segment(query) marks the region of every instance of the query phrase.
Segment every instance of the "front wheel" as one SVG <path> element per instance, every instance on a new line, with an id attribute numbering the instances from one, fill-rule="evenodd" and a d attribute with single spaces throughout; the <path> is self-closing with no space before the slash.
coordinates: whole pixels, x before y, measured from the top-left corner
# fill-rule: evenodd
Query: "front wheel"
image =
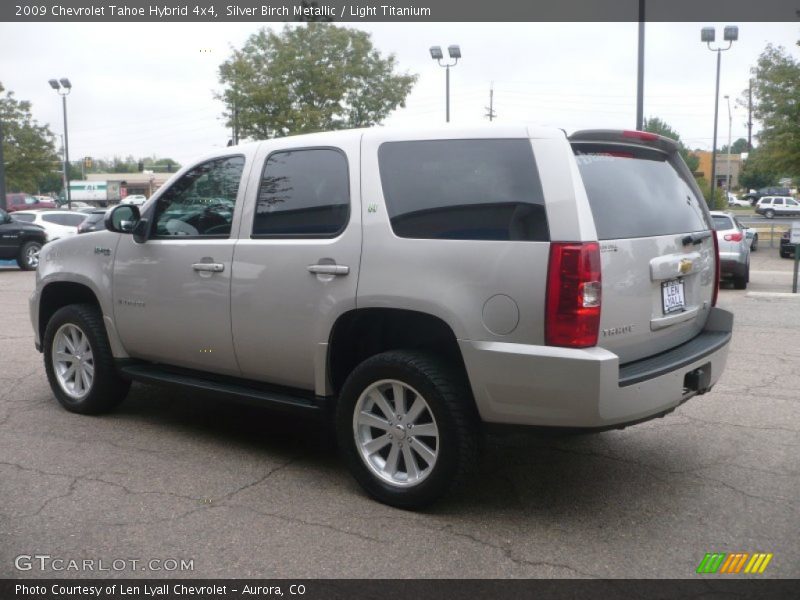
<path id="1" fill-rule="evenodd" d="M 478 419 L 471 394 L 463 375 L 433 356 L 416 352 L 390 351 L 371 357 L 356 367 L 344 384 L 337 408 L 336 423 L 339 446 L 349 470 L 368 494 L 380 501 L 399 508 L 418 509 L 430 504 L 464 481 L 477 461 L 479 436 Z"/>
<path id="2" fill-rule="evenodd" d="M 34 241 L 29 241 L 21 246 L 17 259 L 18 266 L 23 270 L 34 270 L 38 267 L 39 261 L 39 257 L 42 246 L 41 243 Z"/>
<path id="3" fill-rule="evenodd" d="M 56 311 L 46 326 L 43 345 L 45 368 L 52 391 L 61 405 L 69 411 L 84 414 L 97 414 L 111 410 L 124 399 L 131 383 L 121 379 L 117 373 L 100 311 L 94 306 L 87 304 L 67 305 Z"/>

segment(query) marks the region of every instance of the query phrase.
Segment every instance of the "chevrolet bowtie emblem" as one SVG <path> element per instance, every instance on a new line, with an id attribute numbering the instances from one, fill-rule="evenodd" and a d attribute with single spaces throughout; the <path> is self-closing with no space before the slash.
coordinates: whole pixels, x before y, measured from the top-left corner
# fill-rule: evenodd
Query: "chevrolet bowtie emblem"
<path id="1" fill-rule="evenodd" d="M 679 270 L 681 274 L 685 274 L 689 272 L 692 268 L 693 264 L 691 260 L 687 259 L 681 259 L 679 266 Z"/>

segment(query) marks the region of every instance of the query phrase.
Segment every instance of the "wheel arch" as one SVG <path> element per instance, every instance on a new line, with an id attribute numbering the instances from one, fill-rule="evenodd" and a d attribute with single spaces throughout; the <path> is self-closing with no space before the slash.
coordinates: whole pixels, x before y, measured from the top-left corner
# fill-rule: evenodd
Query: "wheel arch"
<path id="1" fill-rule="evenodd" d="M 386 308 L 363 308 L 349 311 L 339 316 L 332 328 L 328 344 L 326 366 L 328 387 L 334 395 L 339 393 L 347 377 L 357 365 L 372 356 L 391 350 L 414 350 L 431 352 L 443 358 L 462 373 L 468 382 L 466 367 L 453 328 L 441 318 L 427 313 L 404 309 Z"/>

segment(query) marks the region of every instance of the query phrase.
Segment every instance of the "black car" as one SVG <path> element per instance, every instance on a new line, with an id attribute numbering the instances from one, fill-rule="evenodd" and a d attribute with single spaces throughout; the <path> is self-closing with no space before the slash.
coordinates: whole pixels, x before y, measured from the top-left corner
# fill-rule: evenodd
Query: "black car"
<path id="1" fill-rule="evenodd" d="M 759 199 L 765 196 L 790 196 L 792 191 L 787 187 L 764 187 L 755 192 L 750 192 L 744 195 L 743 198 L 749 200 L 754 207 Z"/>
<path id="2" fill-rule="evenodd" d="M 46 236 L 43 228 L 37 225 L 15 220 L 4 210 L 0 208 L 0 259 L 15 259 L 22 270 L 35 270 L 39 261 L 39 253 L 46 240 Z"/>
<path id="3" fill-rule="evenodd" d="M 790 258 L 794 256 L 795 249 L 795 245 L 790 244 L 790 231 L 786 230 L 781 237 L 780 242 L 780 250 L 779 250 L 781 258 Z"/>
<path id="4" fill-rule="evenodd" d="M 78 234 L 104 230 L 106 229 L 104 220 L 106 209 L 96 209 L 89 212 L 85 220 L 79 225 L 77 230 Z"/>

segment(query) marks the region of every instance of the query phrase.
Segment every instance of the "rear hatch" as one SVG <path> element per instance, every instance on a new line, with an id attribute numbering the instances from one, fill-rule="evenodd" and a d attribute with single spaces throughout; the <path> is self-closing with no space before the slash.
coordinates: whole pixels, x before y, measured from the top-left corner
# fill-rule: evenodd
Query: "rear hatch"
<path id="1" fill-rule="evenodd" d="M 691 339 L 703 330 L 716 289 L 714 238 L 708 211 L 694 179 L 671 140 L 652 134 L 616 131 L 582 131 L 571 135 L 570 139 L 592 211 L 600 244 L 602 276 L 602 304 L 598 345 L 617 354 L 622 364 L 662 352 Z"/>

